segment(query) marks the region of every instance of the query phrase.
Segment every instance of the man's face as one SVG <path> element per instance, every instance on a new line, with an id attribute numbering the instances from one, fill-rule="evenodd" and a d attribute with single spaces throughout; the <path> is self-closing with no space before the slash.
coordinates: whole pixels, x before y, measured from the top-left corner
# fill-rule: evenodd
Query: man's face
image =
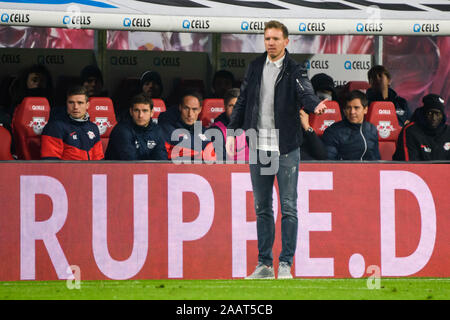
<path id="1" fill-rule="evenodd" d="M 144 83 L 142 87 L 142 92 L 147 95 L 153 98 L 159 98 L 161 95 L 161 87 L 157 82 L 153 81 L 148 81 Z"/>
<path id="2" fill-rule="evenodd" d="M 198 117 L 202 109 L 200 102 L 196 97 L 192 96 L 186 96 L 185 98 L 184 96 L 182 103 L 179 107 L 181 120 L 187 125 L 193 125 L 198 119 Z"/>
<path id="3" fill-rule="evenodd" d="M 282 30 L 274 28 L 270 28 L 265 30 L 264 36 L 264 40 L 265 48 L 268 54 L 268 56 L 271 61 L 275 61 L 283 57 L 285 52 L 285 49 L 289 42 L 289 39 L 284 37 Z"/>
<path id="4" fill-rule="evenodd" d="M 443 119 L 443 115 L 441 111 L 439 109 L 431 108 L 425 111 L 425 116 L 428 123 L 431 127 L 435 129 L 436 128 L 439 126 Z"/>
<path id="5" fill-rule="evenodd" d="M 139 126 L 146 127 L 147 127 L 150 122 L 153 115 L 153 111 L 150 106 L 149 104 L 137 103 L 139 104 L 134 104 L 132 108 L 130 108 L 130 114 L 135 124 Z"/>
<path id="6" fill-rule="evenodd" d="M 360 99 L 354 99 L 352 100 L 347 102 L 345 107 L 343 111 L 346 117 L 349 122 L 355 124 L 359 124 L 363 123 L 365 114 L 367 114 L 368 110 L 368 107 L 364 107 L 362 104 Z"/>
<path id="7" fill-rule="evenodd" d="M 46 86 L 46 79 L 44 75 L 43 74 L 35 73 L 31 73 L 28 75 L 27 82 L 27 88 L 30 89 L 41 88 L 45 88 Z"/>
<path id="8" fill-rule="evenodd" d="M 231 98 L 227 104 L 226 106 L 225 104 L 225 109 L 227 117 L 230 118 L 231 115 L 235 104 L 237 100 L 237 98 L 233 98 L 232 99 Z"/>
<path id="9" fill-rule="evenodd" d="M 215 79 L 214 84 L 214 90 L 215 94 L 219 97 L 223 97 L 228 90 L 232 88 L 233 84 L 232 80 L 228 78 L 221 78 L 219 77 Z"/>
<path id="10" fill-rule="evenodd" d="M 66 103 L 67 107 L 67 112 L 72 118 L 77 119 L 82 119 L 85 115 L 89 107 L 89 104 L 88 99 L 84 94 L 80 94 L 78 95 L 74 95 L 67 97 Z"/>
<path id="11" fill-rule="evenodd" d="M 385 73 L 379 73 L 369 80 L 370 86 L 375 90 L 381 92 L 387 89 L 389 86 L 391 82 L 391 81 L 387 76 Z"/>
<path id="12" fill-rule="evenodd" d="M 94 77 L 89 77 L 83 82 L 83 86 L 85 87 L 88 92 L 89 97 L 97 95 L 101 92 L 103 84 L 102 83 L 98 78 Z"/>

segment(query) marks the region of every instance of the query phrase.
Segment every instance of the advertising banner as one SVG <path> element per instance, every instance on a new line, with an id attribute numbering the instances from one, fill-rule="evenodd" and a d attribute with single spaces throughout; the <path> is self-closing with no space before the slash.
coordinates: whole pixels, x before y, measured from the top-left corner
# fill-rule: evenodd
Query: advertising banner
<path id="1" fill-rule="evenodd" d="M 242 278 L 252 272 L 257 262 L 256 220 L 248 165 L 137 163 L 94 162 L 90 163 L 11 163 L 0 163 L 0 204 L 0 281 L 65 279 L 73 277 L 72 270 L 79 270 L 81 279 L 219 279 Z M 293 273 L 295 277 L 357 278 L 367 276 L 377 269 L 381 277 L 450 277 L 450 272 L 450 201 L 448 195 L 450 168 L 448 164 L 336 163 L 301 163 L 298 190 L 298 226 L 297 249 L 294 259 Z M 274 263 L 278 263 L 281 243 L 280 232 L 281 218 L 277 184 L 273 191 L 276 228 Z"/>

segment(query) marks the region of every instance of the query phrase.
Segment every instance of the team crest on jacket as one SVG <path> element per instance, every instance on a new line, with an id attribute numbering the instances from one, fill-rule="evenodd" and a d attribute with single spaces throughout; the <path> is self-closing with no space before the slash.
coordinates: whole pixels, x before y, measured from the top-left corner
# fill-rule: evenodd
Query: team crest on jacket
<path id="1" fill-rule="evenodd" d="M 90 140 L 91 138 L 91 140 L 94 139 L 96 137 L 94 133 L 95 132 L 89 131 L 88 130 L 87 134 Z"/>
<path id="2" fill-rule="evenodd" d="M 32 117 L 32 119 L 28 125 L 28 126 L 32 128 L 34 133 L 37 135 L 41 135 L 43 129 L 47 123 L 45 119 L 45 117 Z"/>
<path id="3" fill-rule="evenodd" d="M 395 130 L 392 124 L 391 125 L 391 121 L 379 121 L 378 126 L 377 124 L 377 129 L 380 137 L 384 139 L 388 138 L 390 136 L 391 132 Z"/>
<path id="4" fill-rule="evenodd" d="M 450 150 L 450 142 L 446 142 L 443 147 L 444 147 L 445 150 L 448 151 Z"/>
<path id="5" fill-rule="evenodd" d="M 431 153 L 431 151 L 432 151 L 430 147 L 425 145 L 421 145 L 421 150 L 422 148 L 424 152 Z"/>
<path id="6" fill-rule="evenodd" d="M 156 142 L 153 140 L 149 140 L 148 142 L 147 140 L 147 145 L 148 149 L 152 149 L 156 146 Z"/>
<path id="7" fill-rule="evenodd" d="M 113 127 L 108 119 L 108 117 L 96 117 L 95 119 L 95 123 L 99 129 L 100 135 L 102 135 L 106 132 L 108 128 Z"/>

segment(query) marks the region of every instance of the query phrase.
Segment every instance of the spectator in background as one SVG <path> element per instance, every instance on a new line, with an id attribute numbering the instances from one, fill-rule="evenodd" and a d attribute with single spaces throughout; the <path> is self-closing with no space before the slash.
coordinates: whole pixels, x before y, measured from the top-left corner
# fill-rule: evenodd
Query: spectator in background
<path id="1" fill-rule="evenodd" d="M 235 82 L 234 76 L 230 71 L 224 70 L 219 70 L 214 74 L 212 82 L 212 98 L 224 98 L 224 97 L 228 90 L 232 89 L 233 88 L 234 80 Z"/>
<path id="2" fill-rule="evenodd" d="M 140 86 L 142 93 L 146 95 L 151 98 L 162 98 L 163 86 L 163 85 L 161 77 L 159 73 L 155 71 L 146 71 L 141 75 L 140 80 Z"/>
<path id="3" fill-rule="evenodd" d="M 327 152 L 325 146 L 320 138 L 316 134 L 314 130 L 309 123 L 309 116 L 302 108 L 300 111 L 300 121 L 302 129 L 303 138 L 302 141 L 303 141 L 300 147 L 300 160 L 327 160 Z"/>
<path id="4" fill-rule="evenodd" d="M 103 89 L 104 83 L 102 73 L 98 67 L 94 65 L 89 65 L 84 67 L 80 75 L 81 81 L 81 85 L 86 88 L 88 97 L 104 97 L 108 96 L 107 92 Z"/>
<path id="5" fill-rule="evenodd" d="M 159 123 L 162 129 L 168 155 L 168 159 L 196 160 L 215 161 L 216 157 L 212 140 L 206 135 L 206 130 L 198 119 L 200 113 L 202 109 L 202 97 L 197 91 L 188 91 L 183 94 L 178 107 L 179 112 L 177 116 L 174 114 L 166 119 L 163 123 Z"/>
<path id="6" fill-rule="evenodd" d="M 12 83 L 10 89 L 10 99 L 11 103 L 7 112 L 12 119 L 15 109 L 22 101 L 26 97 L 46 97 L 51 107 L 53 107 L 54 92 L 52 76 L 46 67 L 42 65 L 33 65 L 22 72 Z"/>
<path id="7" fill-rule="evenodd" d="M 393 160 L 404 161 L 418 161 L 441 160 L 450 160 L 450 129 L 446 122 L 447 119 L 444 110 L 445 106 L 444 101 L 441 97 L 435 94 L 429 94 L 423 97 L 423 106 L 416 110 L 413 122 L 406 125 L 399 134 L 396 151 L 393 156 Z"/>
<path id="8" fill-rule="evenodd" d="M 395 107 L 397 116 L 399 123 L 402 127 L 409 122 L 411 116 L 411 112 L 409 108 L 406 100 L 398 95 L 390 86 L 391 82 L 391 76 L 388 70 L 384 66 L 380 65 L 376 65 L 368 71 L 368 78 L 370 86 L 366 93 L 369 105 L 375 101 L 389 101 L 393 103 Z"/>
<path id="9" fill-rule="evenodd" d="M 337 101 L 337 97 L 333 78 L 328 75 L 324 73 L 320 73 L 315 75 L 311 78 L 311 83 L 314 89 L 315 93 L 321 100 L 325 99 Z"/>
<path id="10" fill-rule="evenodd" d="M 41 137 L 41 158 L 45 160 L 51 159 L 68 160 L 102 160 L 104 157 L 100 134 L 97 125 L 90 121 L 88 112 L 89 104 L 89 99 L 87 89 L 81 86 L 77 86 L 69 89 L 67 93 L 66 110 L 65 114 L 60 113 L 50 120 L 44 128 Z"/>
<path id="11" fill-rule="evenodd" d="M 370 123 L 363 120 L 368 111 L 368 102 L 365 94 L 358 90 L 354 90 L 349 93 L 346 98 L 343 110 L 344 114 L 343 120 L 334 123 L 324 131 L 322 139 L 326 147 L 329 160 L 380 160 L 378 140 L 378 133 L 376 127 Z"/>
<path id="12" fill-rule="evenodd" d="M 132 98 L 129 110 L 131 118 L 122 120 L 113 128 L 105 155 L 105 160 L 167 160 L 167 153 L 162 135 L 162 131 L 158 125 L 153 123 L 152 119 L 153 111 L 153 101 L 147 95 L 139 94 Z"/>
<path id="13" fill-rule="evenodd" d="M 227 127 L 229 123 L 231 114 L 233 110 L 235 104 L 240 93 L 240 89 L 236 88 L 232 88 L 227 91 L 224 96 L 224 103 L 225 111 L 217 117 L 211 127 L 219 128 L 223 136 L 223 160 L 249 161 L 249 154 L 248 145 L 246 140 L 245 131 L 240 136 L 236 137 L 236 153 L 232 156 L 226 155 L 225 145 L 227 134 Z"/>

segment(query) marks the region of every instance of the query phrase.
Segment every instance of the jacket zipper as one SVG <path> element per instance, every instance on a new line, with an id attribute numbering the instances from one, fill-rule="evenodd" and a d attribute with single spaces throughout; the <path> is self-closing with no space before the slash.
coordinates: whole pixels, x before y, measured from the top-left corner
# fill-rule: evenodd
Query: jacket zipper
<path id="1" fill-rule="evenodd" d="M 360 129 L 360 133 L 363 139 L 364 143 L 364 151 L 361 157 L 361 161 L 362 161 L 364 156 L 367 151 L 367 142 L 363 134 L 362 130 L 363 124 L 361 124 Z"/>

